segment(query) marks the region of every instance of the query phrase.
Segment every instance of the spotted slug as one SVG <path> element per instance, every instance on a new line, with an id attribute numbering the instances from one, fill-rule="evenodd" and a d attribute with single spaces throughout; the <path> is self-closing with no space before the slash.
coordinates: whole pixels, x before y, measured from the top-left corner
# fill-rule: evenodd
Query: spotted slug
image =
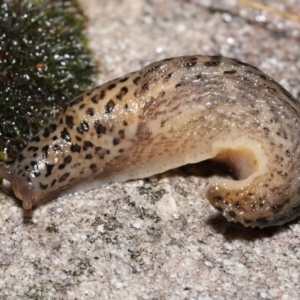
<path id="1" fill-rule="evenodd" d="M 206 186 L 206 195 L 212 205 L 230 221 L 239 222 L 246 226 L 263 227 L 282 224 L 300 215 L 300 154 L 299 139 L 300 106 L 298 101 L 276 82 L 256 68 L 240 61 L 219 56 L 184 56 L 155 62 L 138 71 L 113 80 L 79 96 L 68 104 L 60 115 L 33 137 L 10 168 L 0 168 L 0 176 L 10 181 L 15 196 L 23 202 L 24 216 L 30 216 L 33 207 L 66 191 L 71 192 L 96 188 L 103 184 L 148 177 L 176 167 L 209 159 L 225 164 L 235 173 L 235 179 L 214 179 Z"/>

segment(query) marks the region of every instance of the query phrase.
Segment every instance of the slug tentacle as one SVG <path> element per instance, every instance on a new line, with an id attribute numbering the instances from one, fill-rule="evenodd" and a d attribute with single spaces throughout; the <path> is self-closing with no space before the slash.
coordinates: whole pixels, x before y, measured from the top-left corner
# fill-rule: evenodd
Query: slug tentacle
<path id="1" fill-rule="evenodd" d="M 23 201 L 24 210 L 29 214 L 32 206 L 60 194 L 63 190 L 90 189 L 112 181 L 123 181 L 150 176 L 186 164 L 211 159 L 228 165 L 236 175 L 237 180 L 221 179 L 209 182 L 205 192 L 210 202 L 230 221 L 240 222 L 246 226 L 257 226 L 262 227 L 282 224 L 300 215 L 300 149 L 299 145 L 300 117 L 300 103 L 278 84 L 256 68 L 233 59 L 216 56 L 187 56 L 164 60 L 147 66 L 141 70 L 116 79 L 98 87 L 78 97 L 69 103 L 62 114 L 39 132 L 22 152 L 8 173 L 16 196 Z M 7 172 L 0 170 L 0 176 L 7 177 Z"/>

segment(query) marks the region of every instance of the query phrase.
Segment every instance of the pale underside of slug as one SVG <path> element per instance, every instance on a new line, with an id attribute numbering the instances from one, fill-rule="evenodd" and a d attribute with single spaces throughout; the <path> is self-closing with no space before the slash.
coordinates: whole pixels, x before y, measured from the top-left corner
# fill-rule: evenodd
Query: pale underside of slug
<path id="1" fill-rule="evenodd" d="M 30 215 L 32 207 L 60 194 L 65 190 L 71 191 L 96 188 L 106 183 L 147 177 L 183 165 L 210 159 L 226 164 L 234 171 L 237 179 L 219 179 L 209 182 L 206 189 L 206 195 L 212 205 L 222 213 L 229 221 L 240 222 L 246 226 L 257 226 L 262 227 L 282 224 L 300 215 L 300 174 L 299 120 L 300 106 L 297 100 L 269 77 L 256 68 L 233 59 L 216 56 L 187 56 L 163 60 L 149 65 L 138 71 L 116 79 L 100 86 L 76 98 L 67 105 L 62 114 L 34 136 L 15 162 L 9 169 L 1 169 L 0 175 L 9 180 L 16 197 L 23 201 L 25 215 Z"/>

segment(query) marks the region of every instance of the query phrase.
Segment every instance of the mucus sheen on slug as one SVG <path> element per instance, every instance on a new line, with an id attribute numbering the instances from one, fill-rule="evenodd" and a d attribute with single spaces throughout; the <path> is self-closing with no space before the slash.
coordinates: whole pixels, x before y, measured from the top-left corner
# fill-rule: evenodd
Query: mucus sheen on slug
<path id="1" fill-rule="evenodd" d="M 299 129 L 299 102 L 276 82 L 256 68 L 240 61 L 219 56 L 195 56 L 172 58 L 153 63 L 138 71 L 113 80 L 77 97 L 68 104 L 60 115 L 33 137 L 9 169 L 1 168 L 0 175 L 10 181 L 15 196 L 22 201 L 26 216 L 31 214 L 32 208 L 67 191 L 95 188 L 110 182 L 124 181 L 151 176 L 179 166 L 211 159 L 229 166 L 235 173 L 237 180 L 220 178 L 210 181 L 206 189 L 208 199 L 229 221 L 240 222 L 245 226 L 260 227 L 279 225 L 300 216 L 299 177 Z"/>

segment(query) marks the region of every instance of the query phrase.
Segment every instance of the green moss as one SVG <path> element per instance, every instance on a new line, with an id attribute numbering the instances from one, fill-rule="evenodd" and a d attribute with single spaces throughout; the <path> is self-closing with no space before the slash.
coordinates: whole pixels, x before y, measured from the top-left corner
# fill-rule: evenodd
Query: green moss
<path id="1" fill-rule="evenodd" d="M 184 197 L 187 197 L 188 196 L 188 192 L 179 184 L 178 184 L 174 186 L 174 189 L 176 192 Z"/>
<path id="2" fill-rule="evenodd" d="M 46 231 L 50 233 L 59 233 L 59 229 L 56 223 L 52 222 L 49 226 L 46 227 Z"/>
<path id="3" fill-rule="evenodd" d="M 72 266 L 72 269 L 70 270 L 65 270 L 63 271 L 67 274 L 75 277 L 83 275 L 92 275 L 94 272 L 94 270 L 89 259 L 87 258 L 83 258 L 85 259 L 77 259 L 73 261 L 70 261 L 70 266 Z"/>
<path id="4" fill-rule="evenodd" d="M 95 219 L 91 226 L 95 227 L 96 231 L 96 234 L 89 235 L 88 238 L 91 243 L 93 243 L 99 238 L 100 238 L 107 244 L 117 244 L 118 242 L 118 233 L 114 233 L 115 231 L 119 229 L 123 229 L 123 224 L 118 221 L 116 217 L 109 214 L 103 214 L 103 216 L 97 217 Z M 103 225 L 103 231 L 99 232 L 96 228 L 100 225 Z"/>
<path id="5" fill-rule="evenodd" d="M 87 89 L 92 83 L 96 70 L 91 61 L 91 52 L 86 48 L 88 39 L 82 34 L 84 19 L 83 15 L 76 1 L 26 0 L 0 0 L 0 103 L 1 107 L 0 114 L 0 163 L 10 163 L 15 159 L 17 154 L 34 134 L 60 111 L 66 102 Z"/>
<path id="6" fill-rule="evenodd" d="M 47 288 L 45 283 L 42 283 L 37 285 L 35 284 L 34 284 L 29 287 L 27 292 L 26 295 L 28 298 L 29 299 L 37 299 L 35 300 L 45 299 L 47 294 L 48 294 L 49 290 Z"/>
<path id="7" fill-rule="evenodd" d="M 142 207 L 136 206 L 136 202 L 132 201 L 131 197 L 128 196 L 124 198 L 125 203 L 131 208 L 132 212 L 131 214 L 137 218 L 144 220 L 145 219 L 149 219 L 153 221 L 153 223 L 157 223 L 161 221 L 161 219 L 157 214 L 156 210 L 155 209 L 153 210 Z"/>
<path id="8" fill-rule="evenodd" d="M 150 203 L 153 204 L 154 204 L 160 200 L 166 192 L 164 189 L 159 189 L 161 190 L 154 191 L 152 187 L 148 187 L 142 186 L 143 187 L 138 187 L 139 193 L 141 195 L 146 195 L 150 197 Z"/>
<path id="9" fill-rule="evenodd" d="M 114 216 L 106 214 L 103 215 L 105 219 L 104 221 L 101 217 L 96 217 L 95 221 L 93 222 L 92 226 L 96 226 L 103 225 L 103 229 L 106 231 L 114 231 L 120 228 L 123 228 L 123 224 L 118 221 Z"/>

